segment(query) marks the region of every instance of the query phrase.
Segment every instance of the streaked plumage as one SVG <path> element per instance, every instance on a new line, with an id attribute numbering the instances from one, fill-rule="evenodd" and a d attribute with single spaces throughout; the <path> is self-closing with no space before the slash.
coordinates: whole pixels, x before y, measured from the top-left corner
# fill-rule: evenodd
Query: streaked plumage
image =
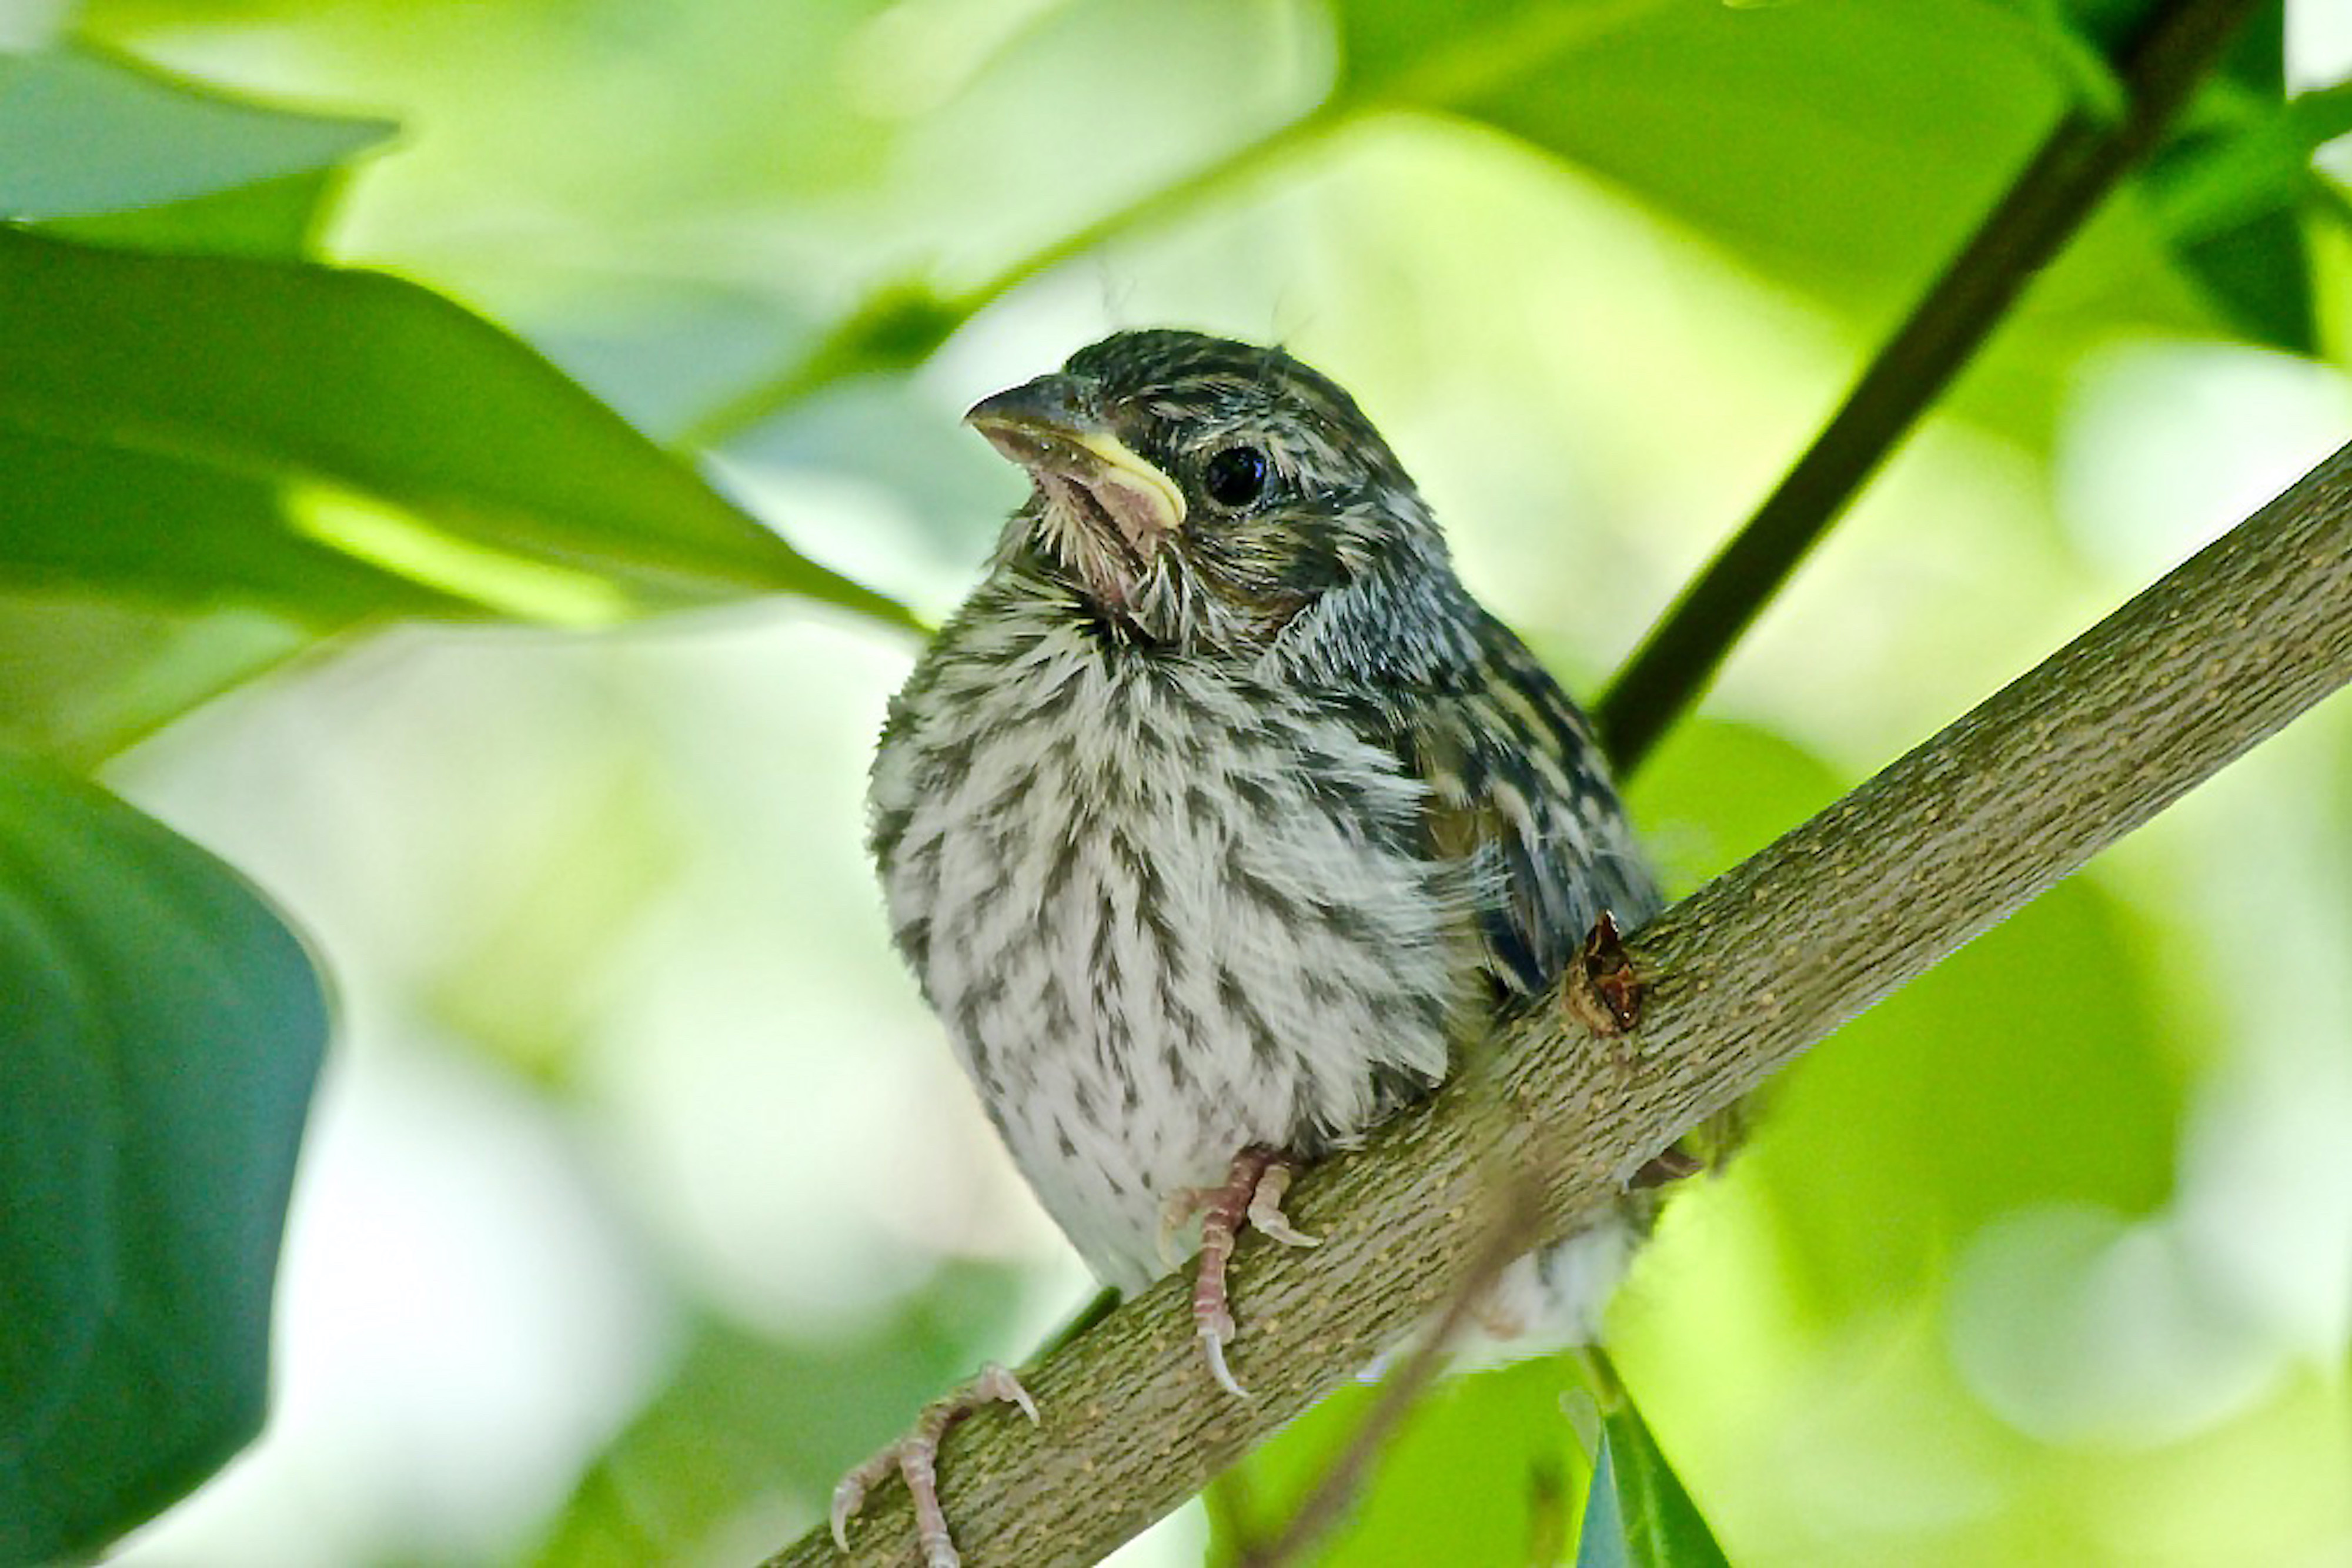
<path id="1" fill-rule="evenodd" d="M 871 836 L 896 938 L 1022 1170 L 1095 1272 L 1126 1290 L 1160 1273 L 1160 1217 L 1178 1189 L 1219 1182 L 1236 1150 L 1255 1143 L 1309 1156 L 1348 1141 L 1433 1082 L 1502 1009 L 1556 977 L 1604 908 L 1630 926 L 1659 903 L 1586 723 L 1517 639 L 1476 603 L 1455 578 L 1437 526 L 1399 462 L 1344 391 L 1281 351 L 1161 329 L 1118 334 L 1077 353 L 1062 371 L 981 404 L 973 422 L 1035 476 L 1038 488 L 1008 524 L 989 575 L 923 656 L 892 708 L 871 777 Z M 1501 1296 L 1507 1315 L 1533 1312 L 1538 1274 L 1577 1278 L 1550 1293 L 1564 1330 L 1587 1333 L 1639 1222 L 1624 1224 L 1519 1270 Z"/>

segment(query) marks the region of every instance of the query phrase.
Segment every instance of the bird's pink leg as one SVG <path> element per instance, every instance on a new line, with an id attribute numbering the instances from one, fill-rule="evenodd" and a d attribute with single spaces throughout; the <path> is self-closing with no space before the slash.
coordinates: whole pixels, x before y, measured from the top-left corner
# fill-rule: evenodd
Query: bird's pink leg
<path id="1" fill-rule="evenodd" d="M 958 1568 L 960 1562 L 938 1493 L 936 1466 L 939 1444 L 948 1429 L 968 1415 L 995 1401 L 1016 1405 L 1034 1425 L 1040 1419 L 1035 1405 L 1014 1375 L 1001 1365 L 988 1364 L 971 1383 L 923 1408 L 908 1436 L 882 1449 L 845 1476 L 833 1495 L 829 1518 L 833 1537 L 842 1552 L 848 1552 L 847 1525 L 863 1503 L 870 1489 L 896 1469 L 905 1481 L 916 1511 L 919 1543 L 928 1568 Z"/>
<path id="2" fill-rule="evenodd" d="M 1238 1233 L 1244 1223 L 1283 1245 L 1312 1247 L 1320 1239 L 1299 1232 L 1290 1224 L 1280 1205 L 1297 1167 L 1291 1160 L 1267 1146 L 1251 1145 L 1235 1156 L 1224 1186 L 1181 1192 L 1171 1205 L 1171 1211 L 1202 1216 L 1202 1235 L 1192 1310 L 1210 1370 L 1219 1385 L 1236 1396 L 1248 1397 L 1227 1366 L 1223 1347 L 1239 1333 L 1231 1311 L 1225 1272 Z"/>

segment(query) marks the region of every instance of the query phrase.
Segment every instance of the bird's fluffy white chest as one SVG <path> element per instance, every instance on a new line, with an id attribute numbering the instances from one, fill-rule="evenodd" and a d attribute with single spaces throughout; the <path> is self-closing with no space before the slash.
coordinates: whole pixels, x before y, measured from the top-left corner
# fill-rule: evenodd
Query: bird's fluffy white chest
<path id="1" fill-rule="evenodd" d="M 1235 667 L 1164 661 L 1110 646 L 1073 622 L 997 617 L 963 622 L 935 643 L 909 687 L 929 687 L 918 720 L 904 704 L 878 753 L 872 780 L 875 844 L 895 933 L 1021 1169 L 1092 1269 L 1108 1282 L 1131 1289 L 1160 1272 L 1157 1237 L 1164 1204 L 1178 1188 L 1215 1182 L 1243 1145 L 1313 1146 L 1364 1129 L 1400 1083 L 1443 1075 L 1450 1021 L 1468 972 L 1442 869 L 1421 850 L 1422 784 L 1315 699 Z"/>

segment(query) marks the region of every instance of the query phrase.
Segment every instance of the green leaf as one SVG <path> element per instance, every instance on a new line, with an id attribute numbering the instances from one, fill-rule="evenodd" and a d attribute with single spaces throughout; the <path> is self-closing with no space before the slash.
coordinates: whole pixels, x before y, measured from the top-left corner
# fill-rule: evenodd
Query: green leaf
<path id="1" fill-rule="evenodd" d="M 40 590 L 96 588 L 130 603 L 201 608 L 240 602 L 275 606 L 320 627 L 338 626 L 373 612 L 459 617 L 481 612 L 467 600 L 430 589 L 295 531 L 282 484 L 196 456 L 148 450 L 115 438 L 62 438 L 14 426 L 0 413 L 0 470 L 10 477 L 0 488 L 0 580 Z"/>
<path id="2" fill-rule="evenodd" d="M 0 217 L 26 220 L 150 208 L 327 169 L 389 136 L 394 128 L 384 120 L 299 114 L 246 101 L 83 46 L 66 46 L 30 54 L 0 54 Z"/>
<path id="3" fill-rule="evenodd" d="M 2307 355 L 2318 350 L 2318 329 L 2311 251 L 2300 215 L 2309 195 L 2315 150 L 2352 129 L 2352 82 L 2284 100 L 2284 19 L 2279 6 L 2265 7 L 2233 45 L 2220 81 L 2205 95 L 2208 112 L 2153 157 L 2140 182 L 2178 263 L 2232 328 L 2256 341 Z"/>
<path id="4" fill-rule="evenodd" d="M 0 216 L 37 225 L 51 235 L 128 247 L 295 259 L 306 255 L 346 161 L 393 133 L 390 121 L 299 113 L 240 99 L 82 44 L 30 54 L 0 54 Z"/>
<path id="5" fill-rule="evenodd" d="M 0 580 L 89 586 L 194 603 L 225 597 L 337 622 L 363 604 L 385 614 L 487 613 L 578 625 L 607 622 L 638 611 L 782 591 L 827 601 L 902 626 L 913 622 L 898 605 L 807 560 L 516 340 L 433 293 L 390 277 L 277 261 L 133 254 L 0 230 L 0 319 L 10 322 L 8 376 L 0 379 L 0 434 L 13 478 L 22 464 L 40 500 L 7 500 L 13 526 L 0 533 Z"/>
<path id="6" fill-rule="evenodd" d="M 2267 212 L 2217 235 L 2176 239 L 2175 249 L 2181 265 L 2212 301 L 2216 313 L 2235 331 L 2252 341 L 2302 354 L 2315 354 L 2319 349 L 2317 314 L 2311 280 L 2308 242 L 2302 221 L 2293 209 Z"/>
<path id="7" fill-rule="evenodd" d="M 50 235 L 124 248 L 191 252 L 292 260 L 310 256 L 322 218 L 341 183 L 341 171 L 331 169 L 303 172 L 156 206 L 56 219 L 37 225 Z"/>
<path id="8" fill-rule="evenodd" d="M 193 614 L 156 611 L 121 600 L 68 595 L 0 594 L 0 746 L 31 752 L 85 772 L 210 698 L 285 664 L 313 646 L 320 632 L 250 610 Z"/>
<path id="9" fill-rule="evenodd" d="M 2117 85 L 2102 52 L 2144 26 L 2147 0 L 1916 0 L 1901 5 L 1695 5 L 1625 0 L 1541 6 L 1478 0 L 1450 5 L 1442 34 L 1423 15 L 1365 0 L 1337 5 L 1343 57 L 1339 93 L 1347 105 L 1433 109 L 1482 120 L 1622 187 L 1756 267 L 1874 325 L 1908 308 L 1983 218 L 2069 107 L 2110 116 Z M 2090 225 L 2035 288 L 2021 315 L 2050 323 L 2041 350 L 2071 358 L 2087 319 L 2172 328 L 2209 328 L 2208 309 L 2229 315 L 2230 301 L 2183 287 L 2166 235 L 2125 210 Z M 2272 246 L 2253 263 L 2265 287 L 2294 287 L 2294 259 Z M 1978 404 L 2018 419 L 1998 398 Z"/>
<path id="10" fill-rule="evenodd" d="M 2294 142 L 2308 152 L 2339 138 L 2352 134 L 2352 78 L 2326 87 L 2297 94 L 2285 104 L 2285 117 Z"/>
<path id="11" fill-rule="evenodd" d="M 1720 1568 L 1727 1561 L 1714 1536 L 1631 1400 L 1620 1393 L 1603 1418 L 1603 1431 L 1575 1558 L 1578 1568 Z"/>
<path id="12" fill-rule="evenodd" d="M 2128 111 L 2128 90 L 2114 68 L 2111 52 L 2116 39 L 2138 22 L 2139 5 L 2122 8 L 2131 15 L 2120 15 L 2115 5 L 2090 7 L 2092 14 L 2079 16 L 2065 0 L 1987 0 L 2019 16 L 2053 68 L 2072 84 L 2075 105 L 2110 124 L 2120 122 Z"/>
<path id="13" fill-rule="evenodd" d="M 1340 7 L 1343 47 L 1385 100 L 1432 105 L 1481 120 L 1624 185 L 1759 264 L 1814 288 L 1891 306 L 1906 301 L 1969 231 L 2066 101 L 2068 88 L 2014 18 L 1961 0 L 1920 0 L 1899 5 L 1611 4 L 1530 7 L 1491 0 L 1455 8 L 1452 69 L 1409 62 L 1432 56 L 1427 31 L 1395 8 L 1361 0 Z M 1559 37 L 1529 31 L 1537 15 L 1557 19 Z"/>
<path id="14" fill-rule="evenodd" d="M 273 1278 L 295 1160 L 328 1030 L 322 989 L 299 940 L 227 867 L 110 796 L 41 768 L 0 755 L 0 1561 L 16 1563 L 90 1553 L 189 1490 L 254 1436 L 265 1412 Z"/>

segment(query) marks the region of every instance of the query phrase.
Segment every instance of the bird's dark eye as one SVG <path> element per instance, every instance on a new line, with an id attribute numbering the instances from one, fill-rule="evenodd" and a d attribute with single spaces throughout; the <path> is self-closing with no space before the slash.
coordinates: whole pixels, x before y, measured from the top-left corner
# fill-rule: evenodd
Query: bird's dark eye
<path id="1" fill-rule="evenodd" d="M 1261 498 L 1268 486 L 1269 465 L 1265 454 L 1258 447 L 1244 444 L 1224 447 L 1210 457 L 1202 475 L 1206 495 L 1220 507 L 1243 507 Z"/>

